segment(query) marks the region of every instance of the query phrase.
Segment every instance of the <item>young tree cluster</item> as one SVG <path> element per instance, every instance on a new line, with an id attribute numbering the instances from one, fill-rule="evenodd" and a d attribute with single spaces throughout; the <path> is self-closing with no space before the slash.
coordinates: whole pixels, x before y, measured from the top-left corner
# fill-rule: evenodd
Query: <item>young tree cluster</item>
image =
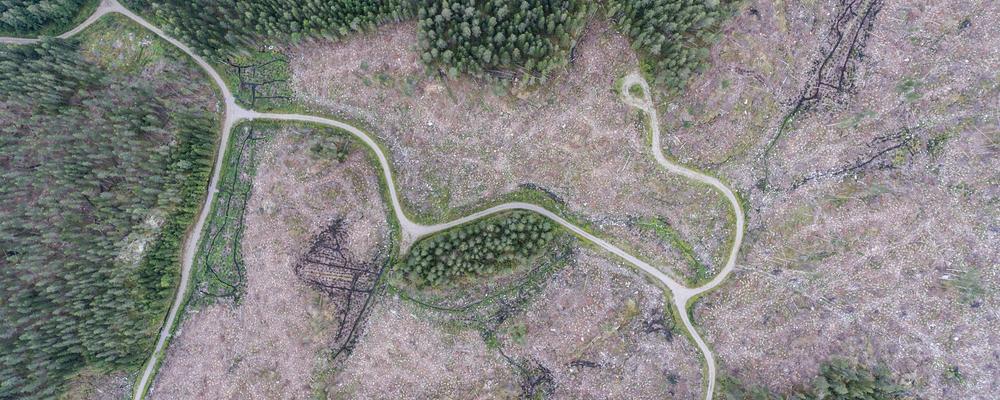
<path id="1" fill-rule="evenodd" d="M 311 134 L 309 140 L 309 145 L 310 155 L 319 159 L 333 159 L 343 163 L 351 152 L 353 142 L 349 133 L 345 131 L 323 128 Z"/>
<path id="2" fill-rule="evenodd" d="M 911 398 L 906 390 L 893 379 L 889 371 L 881 367 L 872 369 L 847 360 L 838 358 L 827 362 L 821 366 L 819 375 L 814 378 L 812 385 L 785 396 L 775 395 L 762 388 L 746 389 L 737 379 L 725 377 L 720 380 L 718 397 L 728 400 L 899 400 Z"/>
<path id="3" fill-rule="evenodd" d="M 836 359 L 821 366 L 820 373 L 815 379 L 812 388 L 791 397 L 795 399 L 808 400 L 878 400 L 901 399 L 905 393 L 904 389 L 893 380 L 888 370 L 884 368 L 877 368 L 873 370 L 844 359 Z"/>
<path id="4" fill-rule="evenodd" d="M 672 89 L 682 88 L 694 73 L 706 67 L 709 53 L 708 46 L 715 38 L 719 23 L 730 14 L 728 5 L 720 4 L 720 0 L 608 0 L 607 9 L 609 17 L 615 22 L 619 29 L 631 39 L 633 49 L 639 52 L 642 58 L 644 72 L 653 76 L 656 84 Z"/>
<path id="5" fill-rule="evenodd" d="M 111 370 L 140 364 L 152 344 L 175 284 L 181 238 L 192 220 L 207 182 L 214 139 L 214 121 L 194 105 L 175 104 L 156 97 L 159 87 L 146 78 L 116 76 L 85 61 L 74 41 L 48 40 L 37 45 L 11 47 L 0 52 L 0 206 L 0 355 L 0 398 L 54 398 L 61 391 L 67 378 L 86 365 Z M 154 209 L 161 211 L 166 221 L 152 233 L 140 262 L 133 257 L 135 234 L 146 227 Z M 175 83 L 171 89 L 181 97 L 186 90 Z"/>
<path id="6" fill-rule="evenodd" d="M 545 75 L 553 69 L 565 65 L 569 51 L 587 16 L 587 2 L 576 0 L 424 0 L 417 12 L 419 23 L 419 39 L 423 48 L 422 60 L 428 64 L 439 64 L 448 68 L 449 75 L 466 72 L 480 77 L 492 73 L 508 74 L 512 72 L 529 80 L 544 80 Z"/>
<path id="7" fill-rule="evenodd" d="M 554 230 L 551 222 L 537 214 L 523 211 L 516 211 L 464 225 L 436 235 L 417 243 L 399 268 L 409 281 L 419 287 L 440 286 L 465 277 L 486 276 L 512 267 L 541 252 L 554 237 Z"/>
<path id="8" fill-rule="evenodd" d="M 1 0 L 0 5 L 0 34 L 31 35 L 51 25 L 64 25 L 70 23 L 80 11 L 80 8 L 88 1 L 84 0 Z"/>

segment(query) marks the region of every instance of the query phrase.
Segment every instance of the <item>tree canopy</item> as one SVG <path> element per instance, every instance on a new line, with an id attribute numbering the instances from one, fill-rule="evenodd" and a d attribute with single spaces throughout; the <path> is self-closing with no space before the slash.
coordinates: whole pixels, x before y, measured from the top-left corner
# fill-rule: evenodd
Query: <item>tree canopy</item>
<path id="1" fill-rule="evenodd" d="M 639 52 L 642 59 L 644 72 L 652 76 L 655 84 L 674 89 L 683 87 L 692 74 L 707 67 L 708 46 L 715 38 L 719 23 L 730 14 L 729 0 L 724 5 L 718 0 L 609 0 L 607 7 L 608 16 L 614 21 L 620 30 L 630 38 L 633 49 Z"/>
<path id="2" fill-rule="evenodd" d="M 555 232 L 551 222 L 537 214 L 523 211 L 515 211 L 479 220 L 435 235 L 416 243 L 399 269 L 409 281 L 419 287 L 445 285 L 467 277 L 487 276 L 516 266 L 544 250 L 554 237 Z"/>
<path id="3" fill-rule="evenodd" d="M 56 25 L 60 26 L 68 24 L 80 13 L 80 10 L 89 0 L 1 0 L 0 5 L 0 34 L 29 35 L 34 34 L 49 26 Z"/>
<path id="4" fill-rule="evenodd" d="M 413 1 L 401 0 L 370 1 L 360 0 L 261 0 L 247 1 L 225 0 L 125 0 L 130 6 L 141 9 L 150 9 L 160 21 L 164 22 L 171 34 L 206 55 L 218 55 L 230 50 L 263 40 L 294 41 L 310 37 L 339 37 L 357 32 L 370 30 L 382 23 L 410 19 L 416 6 Z"/>
<path id="5" fill-rule="evenodd" d="M 836 358 L 823 364 L 811 385 L 801 388 L 786 396 L 775 395 L 762 388 L 747 389 L 737 379 L 730 377 L 720 379 L 717 398 L 729 400 L 777 400 L 781 399 L 794 400 L 901 400 L 910 398 L 905 388 L 895 381 L 889 371 L 883 367 L 870 368 L 846 359 Z"/>
<path id="6" fill-rule="evenodd" d="M 452 68 L 449 73 L 466 72 L 482 77 L 486 73 L 501 73 L 514 72 L 516 76 L 525 76 L 530 80 L 541 79 L 553 69 L 566 63 L 570 49 L 585 21 L 588 8 L 586 2 L 575 0 L 542 1 L 538 0 L 507 1 L 503 0 L 427 0 L 422 3 L 417 13 L 419 20 L 419 38 L 423 48 L 422 59 L 429 64 L 439 64 Z"/>
<path id="7" fill-rule="evenodd" d="M 175 284 L 181 240 L 205 191 L 214 140 L 214 120 L 202 109 L 179 99 L 192 93 L 192 82 L 156 82 L 137 76 L 122 76 L 103 69 L 82 58 L 75 41 L 47 40 L 35 45 L 0 48 L 0 153 L 0 337 L 0 398 L 51 398 L 61 391 L 67 378 L 85 366 L 113 369 L 139 365 L 152 345 Z"/>

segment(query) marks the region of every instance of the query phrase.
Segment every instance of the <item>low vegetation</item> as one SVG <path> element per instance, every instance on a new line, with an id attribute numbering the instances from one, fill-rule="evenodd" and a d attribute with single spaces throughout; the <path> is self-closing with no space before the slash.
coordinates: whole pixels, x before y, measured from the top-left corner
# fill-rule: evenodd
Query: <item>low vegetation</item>
<path id="1" fill-rule="evenodd" d="M 333 159 L 339 162 L 344 162 L 351 151 L 353 146 L 352 136 L 346 131 L 330 128 L 325 128 L 316 131 L 308 139 L 310 156 L 314 158 L 325 159 Z"/>
<path id="2" fill-rule="evenodd" d="M 158 80 L 104 68 L 84 59 L 76 41 L 46 40 L 37 45 L 11 47 L 0 51 L 0 118 L 4 130 L 0 138 L 0 292 L 0 346 L 4 349 L 0 364 L 0 398 L 51 398 L 60 393 L 69 377 L 86 366 L 113 371 L 138 365 L 149 349 L 174 287 L 182 238 L 195 213 L 209 175 L 215 122 L 196 100 L 198 87 L 179 75 L 186 72 L 168 64 Z"/>
<path id="3" fill-rule="evenodd" d="M 452 283 L 466 277 L 476 277 L 490 275 L 513 267 L 542 252 L 554 237 L 554 226 L 545 218 L 531 212 L 515 211 L 497 216 L 486 218 L 431 237 L 416 244 L 400 267 L 402 272 L 410 282 L 419 287 L 435 287 Z"/>
<path id="4" fill-rule="evenodd" d="M 652 218 L 641 221 L 638 225 L 640 229 L 651 231 L 664 242 L 670 244 L 681 256 L 680 258 L 687 267 L 682 276 L 686 284 L 693 286 L 699 286 L 708 282 L 712 279 L 713 275 L 707 266 L 700 260 L 691 243 L 684 239 L 680 232 L 677 231 L 666 219 L 662 218 Z"/>
<path id="5" fill-rule="evenodd" d="M 628 90 L 630 95 L 638 99 L 641 99 L 645 97 L 643 87 L 637 84 L 635 85 L 630 86 Z"/>
<path id="6" fill-rule="evenodd" d="M 245 215 L 252 188 L 253 179 L 257 171 L 258 153 L 269 138 L 262 133 L 256 133 L 253 124 L 244 124 L 234 128 L 220 175 L 217 193 L 200 242 L 193 266 L 195 290 L 188 307 L 209 304 L 219 299 L 231 299 L 234 303 L 239 303 L 245 291 L 246 281 L 246 270 L 244 256 L 241 245 L 245 229 Z"/>

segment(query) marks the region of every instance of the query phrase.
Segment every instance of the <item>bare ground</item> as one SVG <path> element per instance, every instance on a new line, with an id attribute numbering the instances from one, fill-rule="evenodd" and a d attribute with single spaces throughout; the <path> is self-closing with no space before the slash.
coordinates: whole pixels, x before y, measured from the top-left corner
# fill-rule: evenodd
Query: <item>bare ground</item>
<path id="1" fill-rule="evenodd" d="M 528 379 L 517 365 L 548 371 L 552 398 L 695 398 L 701 391 L 701 366 L 696 349 L 682 336 L 674 336 L 671 316 L 663 314 L 665 303 L 662 291 L 625 266 L 601 257 L 592 250 L 580 248 L 571 262 L 549 278 L 542 291 L 533 297 L 525 308 L 515 307 L 514 315 L 501 319 L 496 329 L 497 344 L 488 344 L 481 332 L 462 324 L 471 315 L 434 311 L 390 295 L 377 304 L 354 351 L 328 385 L 327 392 L 332 398 L 516 398 L 522 395 Z"/>
<path id="2" fill-rule="evenodd" d="M 697 398 L 701 393 L 701 364 L 699 352 L 685 338 L 672 329 L 673 321 L 664 308 L 669 306 L 661 289 L 624 265 L 602 258 L 593 250 L 581 249 L 575 263 L 557 272 L 547 284 L 545 289 L 524 314 L 506 323 L 506 334 L 501 335 L 507 354 L 532 360 L 551 371 L 555 389 L 552 397 L 570 399 L 601 398 Z M 512 327 L 524 328 L 515 337 Z"/>
<path id="3" fill-rule="evenodd" d="M 126 398 L 131 394 L 132 383 L 130 378 L 127 373 L 121 372 L 109 374 L 98 372 L 94 370 L 84 370 L 77 373 L 66 392 L 61 395 L 60 400 L 118 400 Z"/>
<path id="4" fill-rule="evenodd" d="M 723 371 L 748 383 L 784 393 L 811 380 L 821 363 L 832 357 L 848 357 L 870 364 L 885 363 L 921 397 L 987 399 L 1000 392 L 1000 337 L 995 328 L 1000 322 L 997 305 L 1000 282 L 1000 207 L 1000 160 L 997 143 L 1000 138 L 1000 10 L 985 1 L 854 2 L 861 6 L 842 28 L 847 35 L 857 28 L 867 5 L 879 6 L 868 36 L 863 35 L 847 65 L 846 84 L 838 89 L 837 70 L 828 70 L 815 100 L 782 131 L 781 124 L 803 95 L 815 93 L 819 62 L 835 48 L 829 32 L 846 7 L 840 1 L 796 2 L 753 1 L 727 26 L 724 38 L 713 50 L 713 68 L 695 79 L 688 94 L 661 102 L 666 149 L 683 161 L 717 170 L 749 198 L 749 229 L 736 275 L 696 305 L 695 317 L 722 362 Z M 831 57 L 844 61 L 842 48 Z"/>
<path id="5" fill-rule="evenodd" d="M 336 316 L 338 306 L 328 296 L 305 285 L 294 273 L 293 265 L 308 248 L 312 237 L 337 218 L 343 218 L 348 232 L 346 244 L 358 258 L 376 258 L 388 239 L 388 229 L 375 172 L 364 151 L 357 145 L 343 163 L 313 156 L 300 128 L 284 128 L 277 132 L 265 150 L 259 166 L 248 208 L 243 248 L 247 269 L 246 294 L 240 304 L 217 303 L 187 316 L 171 346 L 151 392 L 154 398 L 308 398 L 312 393 L 317 370 L 325 366 L 328 347 L 339 322 Z"/>
<path id="6" fill-rule="evenodd" d="M 513 398 L 519 393 L 516 380 L 512 372 L 495 352 L 489 350 L 477 331 L 447 331 L 422 316 L 421 310 L 414 310 L 415 305 L 390 297 L 383 297 L 368 319 L 366 328 L 350 357 L 327 386 L 326 390 L 331 398 L 354 398 L 373 399 L 396 398 Z"/>
<path id="7" fill-rule="evenodd" d="M 653 233 L 636 227 L 641 220 L 664 217 L 692 246 L 700 260 L 711 268 L 718 266 L 732 230 L 728 225 L 728 206 L 707 187 L 695 185 L 664 172 L 653 160 L 638 115 L 621 101 L 614 88 L 616 79 L 637 68 L 637 61 L 626 40 L 598 18 L 591 23 L 576 47 L 574 63 L 543 87 L 509 93 L 501 86 L 467 78 L 441 79 L 436 72 L 426 71 L 418 57 L 414 23 L 386 26 L 375 32 L 338 42 L 316 41 L 288 49 L 293 86 L 298 97 L 322 110 L 364 122 L 389 149 L 406 205 L 422 216 L 436 221 L 453 217 L 472 207 L 527 185 L 542 188 L 565 202 L 571 212 L 581 215 L 606 236 L 682 277 L 690 272 L 674 246 Z"/>

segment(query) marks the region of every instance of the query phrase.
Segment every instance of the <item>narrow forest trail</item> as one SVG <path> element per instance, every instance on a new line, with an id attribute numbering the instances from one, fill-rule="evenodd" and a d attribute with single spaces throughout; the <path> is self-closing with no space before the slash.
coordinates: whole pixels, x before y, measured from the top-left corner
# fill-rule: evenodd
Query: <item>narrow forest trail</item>
<path id="1" fill-rule="evenodd" d="M 233 127 L 240 121 L 262 120 L 304 122 L 324 125 L 345 130 L 369 147 L 375 155 L 383 174 L 391 207 L 400 225 L 402 252 L 420 238 L 500 212 L 511 210 L 527 210 L 541 214 L 583 239 L 592 243 L 615 255 L 661 282 L 671 292 L 675 305 L 688 332 L 706 360 L 707 372 L 705 399 L 712 400 L 715 385 L 716 369 L 713 354 L 690 320 L 687 310 L 688 303 L 694 298 L 720 285 L 733 270 L 743 236 L 744 215 L 738 199 L 727 186 L 715 178 L 671 162 L 663 154 L 656 110 L 649 96 L 650 91 L 647 83 L 637 72 L 626 76 L 622 84 L 621 92 L 626 103 L 647 113 L 651 122 L 653 156 L 668 171 L 711 186 L 724 195 L 733 207 L 736 221 L 736 230 L 729 257 L 721 272 L 707 284 L 694 288 L 686 287 L 663 272 L 616 246 L 590 233 L 555 213 L 539 205 L 521 202 L 510 202 L 494 206 L 448 222 L 430 225 L 420 224 L 409 218 L 403 210 L 389 160 L 377 142 L 361 129 L 342 121 L 311 115 L 254 112 L 239 106 L 220 75 L 210 64 L 187 46 L 124 7 L 115 0 L 102 0 L 95 13 L 80 25 L 57 37 L 66 39 L 78 33 L 106 14 L 119 12 L 178 48 L 194 60 L 212 79 L 223 97 L 224 117 L 211 177 L 197 220 L 185 241 L 181 269 L 181 277 L 174 300 L 164 321 L 158 340 L 134 387 L 133 400 L 144 399 L 158 365 L 165 353 L 165 349 L 186 297 L 197 246 L 217 192 L 224 156 Z M 10 38 L 0 37 L 0 43 L 15 44 L 36 44 L 40 39 Z M 643 89 L 643 99 L 632 96 L 627 88 L 639 84 Z"/>

